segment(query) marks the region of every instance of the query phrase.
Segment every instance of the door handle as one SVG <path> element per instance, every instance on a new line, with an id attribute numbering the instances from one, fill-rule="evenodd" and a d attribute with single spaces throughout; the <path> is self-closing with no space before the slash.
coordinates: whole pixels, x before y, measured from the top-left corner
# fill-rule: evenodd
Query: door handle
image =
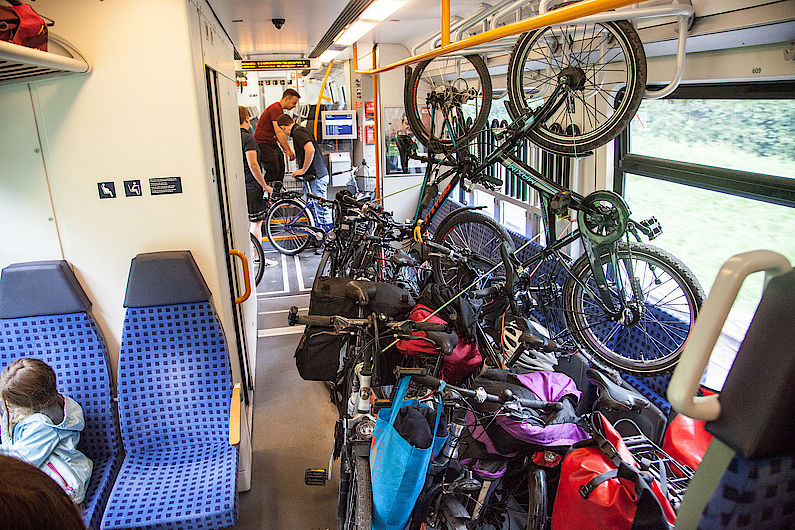
<path id="1" fill-rule="evenodd" d="M 241 251 L 234 249 L 230 249 L 229 252 L 230 255 L 238 257 L 241 261 L 243 266 L 243 272 L 245 288 L 245 291 L 242 297 L 235 298 L 235 303 L 239 304 L 246 301 L 249 297 L 251 293 L 251 286 L 248 262 L 246 257 Z"/>

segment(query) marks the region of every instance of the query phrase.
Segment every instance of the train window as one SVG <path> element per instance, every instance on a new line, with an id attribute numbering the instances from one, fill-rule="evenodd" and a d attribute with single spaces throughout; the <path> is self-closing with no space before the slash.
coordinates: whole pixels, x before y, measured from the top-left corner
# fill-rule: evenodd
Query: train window
<path id="1" fill-rule="evenodd" d="M 795 100 L 727 100 L 684 99 L 680 100 L 644 100 L 636 120 L 631 125 L 632 153 L 681 161 L 792 178 L 795 176 Z"/>
<path id="2" fill-rule="evenodd" d="M 756 249 L 769 249 L 779 252 L 795 264 L 795 243 L 790 228 L 795 224 L 795 89 L 790 83 L 751 87 L 739 85 L 694 87 L 683 87 L 667 99 L 643 101 L 637 118 L 617 142 L 616 190 L 623 193 L 635 219 L 656 216 L 663 228 L 663 234 L 652 242 L 681 259 L 694 272 L 707 294 L 721 265 L 732 255 Z M 747 279 L 728 318 L 708 371 L 706 385 L 720 389 L 757 306 L 762 288 L 762 274 Z"/>

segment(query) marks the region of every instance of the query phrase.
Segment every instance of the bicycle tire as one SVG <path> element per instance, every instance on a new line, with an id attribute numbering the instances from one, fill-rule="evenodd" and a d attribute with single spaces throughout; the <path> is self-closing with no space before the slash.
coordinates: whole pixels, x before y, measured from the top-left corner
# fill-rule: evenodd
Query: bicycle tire
<path id="1" fill-rule="evenodd" d="M 491 108 L 492 90 L 491 78 L 484 60 L 478 55 L 467 55 L 465 56 L 443 56 L 420 62 L 412 71 L 404 92 L 404 105 L 408 122 L 412 132 L 423 145 L 444 153 L 481 130 L 485 125 Z M 441 113 L 434 117 L 434 128 L 433 141 L 431 143 L 430 116 L 425 99 L 430 89 L 445 85 L 462 89 L 475 83 L 458 76 L 450 82 L 444 78 L 444 72 L 435 77 L 432 72 L 460 68 L 455 65 L 451 66 L 450 61 L 465 61 L 469 63 L 467 70 L 472 69 L 477 75 L 477 86 L 480 102 L 476 99 L 474 104 L 468 103 L 464 104 L 459 122 L 460 132 L 454 132 L 451 136 L 449 130 L 445 130 Z M 423 115 L 427 116 L 427 126 L 423 119 Z M 472 123 L 467 123 L 467 118 L 472 118 Z"/>
<path id="2" fill-rule="evenodd" d="M 305 250 L 312 240 L 312 232 L 302 228 L 305 227 L 315 227 L 315 220 L 304 204 L 293 199 L 283 199 L 274 203 L 268 210 L 265 226 L 268 238 L 276 250 L 283 254 L 293 256 Z"/>
<path id="3" fill-rule="evenodd" d="M 462 210 L 458 213 L 454 213 L 445 218 L 436 231 L 433 240 L 441 244 L 451 244 L 457 248 L 468 249 L 484 259 L 492 267 L 481 267 L 477 270 L 485 273 L 500 261 L 500 267 L 491 272 L 490 276 L 505 276 L 507 270 L 511 270 L 509 264 L 504 262 L 500 250 L 501 243 L 506 242 L 509 254 L 514 251 L 513 240 L 505 228 L 492 218 L 476 211 L 468 210 Z M 453 271 L 452 267 L 446 271 L 446 259 L 440 256 L 433 256 L 431 260 L 434 280 L 438 283 L 445 283 L 461 289 L 469 286 L 475 279 L 469 270 L 466 275 L 457 270 Z"/>
<path id="4" fill-rule="evenodd" d="M 628 20 L 593 24 L 573 24 L 557 27 L 549 27 L 522 34 L 514 47 L 509 61 L 508 76 L 509 114 L 516 119 L 543 103 L 545 96 L 552 91 L 558 82 L 558 77 L 565 68 L 570 78 L 583 82 L 568 92 L 567 101 L 542 124 L 532 129 L 528 135 L 529 141 L 550 152 L 571 156 L 587 154 L 610 141 L 626 128 L 635 115 L 645 92 L 647 68 L 643 43 Z M 568 54 L 557 54 L 562 42 L 579 46 Z M 604 44 L 608 48 L 603 55 L 598 48 Z M 545 71 L 545 75 L 536 68 L 539 64 Z"/>
<path id="5" fill-rule="evenodd" d="M 631 289 L 627 281 L 626 260 L 631 259 L 634 275 L 644 299 L 642 311 L 626 325 L 607 317 L 583 289 L 583 283 L 595 289 L 590 262 L 584 255 L 571 266 L 575 277 L 569 276 L 564 286 L 563 295 L 564 313 L 573 337 L 601 361 L 614 368 L 626 373 L 643 376 L 663 374 L 673 369 L 680 358 L 685 343 L 695 323 L 696 317 L 704 299 L 704 292 L 695 276 L 681 261 L 662 249 L 643 243 L 620 243 L 617 248 L 618 263 L 624 263 L 622 274 L 624 285 Z M 608 283 L 614 282 L 615 277 L 609 259 L 604 268 Z M 602 258 L 607 259 L 609 253 L 605 252 Z"/>
<path id="6" fill-rule="evenodd" d="M 372 487 L 370 477 L 370 465 L 368 456 L 361 456 L 354 453 L 351 458 L 345 457 L 350 467 L 350 479 L 345 517 L 342 526 L 343 530 L 371 530 L 372 520 Z"/>
<path id="7" fill-rule="evenodd" d="M 261 242 L 257 238 L 255 235 L 250 233 L 250 238 L 252 250 L 251 258 L 254 275 L 254 283 L 255 287 L 258 286 L 264 274 L 264 265 L 265 257 Z"/>

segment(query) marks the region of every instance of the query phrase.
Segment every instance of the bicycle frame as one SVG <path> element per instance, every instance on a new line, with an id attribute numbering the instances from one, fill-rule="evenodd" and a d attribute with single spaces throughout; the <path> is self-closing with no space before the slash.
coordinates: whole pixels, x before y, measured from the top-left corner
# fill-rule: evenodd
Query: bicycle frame
<path id="1" fill-rule="evenodd" d="M 509 133 L 503 143 L 472 168 L 459 169 L 460 162 L 449 162 L 445 158 L 438 158 L 432 152 L 428 154 L 426 171 L 414 220 L 415 226 L 428 227 L 452 193 L 453 189 L 467 178 L 471 181 L 485 180 L 485 170 L 497 162 L 538 192 L 545 234 L 546 248 L 522 263 L 520 270 L 526 268 L 529 264 L 553 255 L 557 257 L 571 277 L 575 279 L 606 314 L 618 319 L 627 308 L 627 292 L 620 274 L 616 273 L 614 278 L 618 292 L 619 307 L 614 307 L 614 296 L 609 290 L 601 256 L 603 248 L 609 247 L 611 264 L 614 271 L 619 271 L 617 260 L 612 243 L 605 245 L 590 241 L 578 228 L 560 240 L 555 230 L 556 213 L 550 205 L 556 195 L 567 194 L 570 202 L 566 208 L 582 211 L 584 197 L 549 180 L 515 155 L 515 149 L 526 133 L 543 122 L 544 118 L 557 110 L 565 100 L 565 85 L 560 84 L 542 107 L 518 120 L 508 129 Z M 596 293 L 576 276 L 561 257 L 560 250 L 577 240 L 581 240 L 589 259 L 598 290 Z M 436 180 L 442 181 L 452 174 L 450 181 L 421 220 L 419 218 L 422 203 L 431 174 L 437 166 L 453 166 Z M 445 124 L 453 138 L 452 129 L 446 113 L 443 113 Z M 624 265 L 632 278 L 632 265 L 628 262 Z M 458 158 L 463 158 L 462 148 L 453 152 Z M 431 130 L 433 130 L 433 117 L 436 112 L 431 112 Z M 502 181 L 494 180 L 490 184 L 499 185 Z M 512 275 L 508 273 L 509 283 L 513 283 Z"/>

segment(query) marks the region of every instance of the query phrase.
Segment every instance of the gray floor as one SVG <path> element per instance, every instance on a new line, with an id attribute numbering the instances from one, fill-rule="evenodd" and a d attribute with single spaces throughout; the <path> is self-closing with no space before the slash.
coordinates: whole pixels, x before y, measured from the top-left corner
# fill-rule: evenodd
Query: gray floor
<path id="1" fill-rule="evenodd" d="M 296 260 L 292 257 L 270 254 L 265 255 L 278 258 L 279 265 L 268 269 L 258 289 L 259 332 L 254 409 L 252 489 L 240 494 L 239 529 L 317 529 L 336 528 L 337 468 L 333 469 L 333 477 L 324 487 L 312 487 L 304 485 L 304 471 L 308 468 L 327 468 L 330 455 L 336 411 L 329 401 L 329 393 L 323 383 L 303 381 L 298 375 L 293 358 L 294 351 L 301 335 L 296 328 L 287 328 L 286 315 L 290 306 L 308 308 L 308 291 L 318 258 L 310 250 Z"/>

